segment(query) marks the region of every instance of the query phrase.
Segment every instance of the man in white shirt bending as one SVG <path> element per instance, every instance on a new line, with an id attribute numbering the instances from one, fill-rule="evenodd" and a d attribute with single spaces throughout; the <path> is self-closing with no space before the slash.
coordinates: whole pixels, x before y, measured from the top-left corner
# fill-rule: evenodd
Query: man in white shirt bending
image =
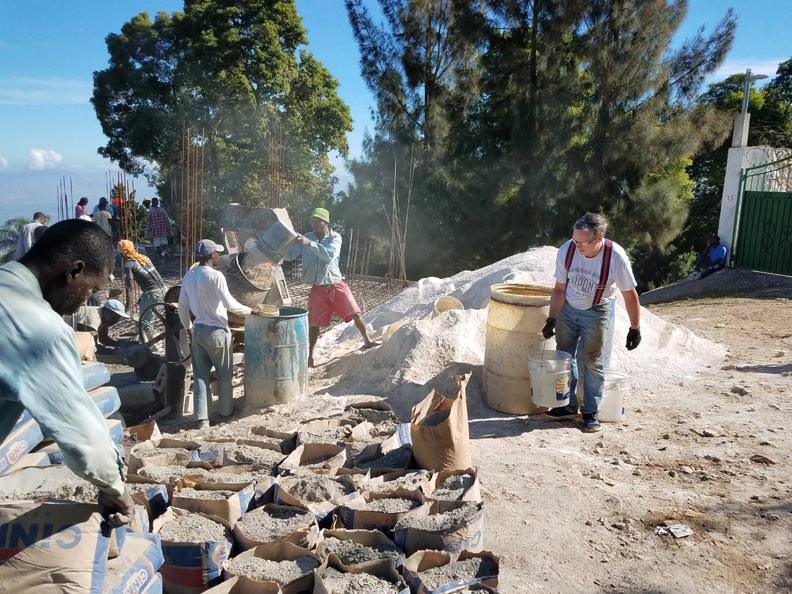
<path id="1" fill-rule="evenodd" d="M 582 431 L 595 432 L 602 430 L 597 415 L 602 398 L 604 379 L 604 370 L 609 358 L 617 288 L 622 292 L 630 322 L 626 345 L 627 350 L 635 349 L 641 341 L 640 326 L 640 303 L 630 262 L 625 250 L 615 242 L 605 238 L 608 224 L 602 215 L 588 212 L 574 224 L 572 239 L 563 244 L 556 255 L 555 284 L 551 298 L 548 318 L 542 332 L 546 340 L 556 335 L 557 349 L 573 355 L 570 388 L 570 403 L 565 407 L 551 409 L 548 414 L 558 418 L 575 416 L 579 412 L 576 391 L 579 376 L 578 363 L 582 368 L 584 395 Z"/>
<path id="2" fill-rule="evenodd" d="M 248 307 L 240 303 L 229 293 L 225 276 L 215 268 L 225 248 L 206 238 L 197 243 L 196 250 L 199 265 L 191 269 L 183 278 L 178 307 L 179 315 L 183 326 L 190 334 L 194 382 L 194 404 L 196 416 L 200 428 L 209 427 L 208 403 L 210 398 L 209 385 L 209 375 L 212 365 L 217 370 L 219 395 L 219 410 L 221 418 L 228 418 L 234 413 L 232 384 L 233 368 L 231 346 L 231 335 L 228 321 L 227 310 L 242 316 L 261 313 L 260 309 Z M 190 317 L 191 311 L 195 318 L 193 326 Z"/>

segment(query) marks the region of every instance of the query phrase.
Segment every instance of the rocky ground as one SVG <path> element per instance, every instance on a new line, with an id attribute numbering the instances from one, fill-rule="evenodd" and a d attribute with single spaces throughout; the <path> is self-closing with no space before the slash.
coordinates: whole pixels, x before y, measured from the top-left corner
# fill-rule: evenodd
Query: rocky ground
<path id="1" fill-rule="evenodd" d="M 699 374 L 675 385 L 658 385 L 653 392 L 635 392 L 628 403 L 626 423 L 606 425 L 601 434 L 583 434 L 571 423 L 489 415 L 471 420 L 474 455 L 480 469 L 485 504 L 487 548 L 501 555 L 501 590 L 512 593 L 626 592 L 638 594 L 792 592 L 792 564 L 790 542 L 792 522 L 792 464 L 789 457 L 792 365 L 792 290 L 774 290 L 769 298 L 726 297 L 678 301 L 650 307 L 653 312 L 730 348 L 723 365 L 702 368 Z M 682 539 L 654 534 L 662 523 L 684 523 L 694 534 Z"/>

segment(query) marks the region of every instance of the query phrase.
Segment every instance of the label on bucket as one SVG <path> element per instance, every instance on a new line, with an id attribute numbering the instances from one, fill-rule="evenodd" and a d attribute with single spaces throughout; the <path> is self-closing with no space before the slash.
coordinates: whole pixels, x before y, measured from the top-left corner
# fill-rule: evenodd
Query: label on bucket
<path id="1" fill-rule="evenodd" d="M 556 401 L 562 401 L 567 398 L 567 394 L 568 386 L 566 377 L 560 377 L 556 379 L 555 392 L 556 390 Z"/>

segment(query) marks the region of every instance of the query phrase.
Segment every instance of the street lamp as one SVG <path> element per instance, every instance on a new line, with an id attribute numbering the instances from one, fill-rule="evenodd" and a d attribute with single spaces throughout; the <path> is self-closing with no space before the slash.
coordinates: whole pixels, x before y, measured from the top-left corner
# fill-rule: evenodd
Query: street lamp
<path id="1" fill-rule="evenodd" d="M 750 89 L 753 82 L 759 80 L 768 78 L 768 75 L 762 74 L 752 74 L 750 68 L 746 70 L 744 83 L 743 96 L 741 111 L 744 114 L 748 112 L 748 108 Z"/>

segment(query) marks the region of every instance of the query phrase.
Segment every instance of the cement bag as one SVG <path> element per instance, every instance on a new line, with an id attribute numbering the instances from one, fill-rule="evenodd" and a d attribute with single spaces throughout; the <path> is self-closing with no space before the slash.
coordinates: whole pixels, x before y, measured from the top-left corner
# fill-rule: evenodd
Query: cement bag
<path id="1" fill-rule="evenodd" d="M 153 440 L 156 441 L 162 439 L 162 434 L 155 419 L 153 419 L 148 422 L 126 428 L 126 432 L 129 437 L 130 445 L 135 442 L 141 442 L 149 440 Z"/>
<path id="2" fill-rule="evenodd" d="M 302 474 L 276 477 L 273 498 L 275 503 L 300 507 L 309 510 L 320 520 L 333 511 L 337 506 L 351 495 L 356 494 L 356 489 L 353 481 L 348 478 L 310 473 Z"/>
<path id="3" fill-rule="evenodd" d="M 275 582 L 265 582 L 253 580 L 242 575 L 241 577 L 233 577 L 214 587 L 205 591 L 205 594 L 283 594 L 280 586 Z"/>
<path id="4" fill-rule="evenodd" d="M 410 491 L 403 489 L 398 489 L 392 492 L 366 493 L 363 498 L 340 505 L 336 512 L 344 527 L 348 529 L 376 529 L 386 531 L 390 530 L 400 520 L 408 515 L 427 516 L 431 507 L 420 491 Z M 405 506 L 390 506 L 379 500 L 409 500 L 413 502 L 407 510 Z"/>
<path id="5" fill-rule="evenodd" d="M 132 483 L 128 483 L 128 487 L 130 491 L 132 499 L 138 504 L 144 507 L 148 517 L 148 525 L 150 530 L 154 520 L 164 513 L 168 507 L 170 498 L 166 486 L 158 484 Z"/>
<path id="6" fill-rule="evenodd" d="M 472 466 L 466 399 L 466 387 L 470 374 L 454 376 L 455 390 L 446 397 L 435 389 L 421 402 L 412 408 L 411 427 L 411 438 L 414 457 L 419 467 L 436 471 L 468 468 Z"/>
<path id="7" fill-rule="evenodd" d="M 477 468 L 469 468 L 461 470 L 442 471 L 433 475 L 432 479 L 421 487 L 428 499 L 436 501 L 472 501 L 477 502 L 481 501 L 480 487 Z"/>
<path id="8" fill-rule="evenodd" d="M 318 557 L 308 549 L 286 542 L 261 545 L 238 555 L 224 564 L 224 572 L 227 577 L 235 577 L 235 562 L 244 562 L 245 558 L 256 557 L 276 562 L 287 561 L 293 561 L 303 557 L 308 557 L 313 560 L 313 568 L 299 577 L 289 582 L 280 584 L 283 594 L 302 594 L 306 591 L 310 592 L 313 587 L 314 569 L 321 569 L 325 566 Z M 256 583 L 262 583 L 255 579 Z"/>
<path id="9" fill-rule="evenodd" d="M 241 550 L 246 551 L 260 545 L 278 542 L 288 542 L 305 547 L 308 543 L 308 536 L 315 523 L 314 514 L 302 507 L 298 507 L 273 504 L 267 504 L 262 507 L 246 513 L 234 526 L 233 531 L 236 543 Z"/>
<path id="10" fill-rule="evenodd" d="M 128 537 L 122 556 L 107 562 L 105 584 L 102 594 L 141 594 L 152 591 L 151 587 L 159 577 L 157 571 L 164 562 L 159 536 L 151 534 L 132 534 Z"/>
<path id="11" fill-rule="evenodd" d="M 25 412 L 20 417 L 13 429 L 2 443 L 0 443 L 0 474 L 8 472 L 16 465 L 23 456 L 35 448 L 43 439 L 43 434 L 37 422 L 30 417 L 29 413 Z"/>
<path id="12" fill-rule="evenodd" d="M 218 517 L 231 526 L 248 511 L 255 494 L 255 487 L 253 483 L 245 484 L 231 483 L 202 483 L 189 488 L 181 489 L 174 491 L 171 502 L 174 507 Z"/>
<path id="13" fill-rule="evenodd" d="M 51 463 L 49 453 L 44 451 L 39 451 L 35 453 L 24 454 L 20 457 L 15 464 L 11 466 L 5 474 L 14 472 L 24 468 L 33 467 L 40 467 L 49 466 Z"/>
<path id="14" fill-rule="evenodd" d="M 0 506 L 0 592 L 20 594 L 41 594 L 67 591 L 71 594 L 101 594 L 104 586 L 106 564 L 110 547 L 111 530 L 100 514 L 100 506 L 93 504 L 59 503 L 24 501 L 15 502 L 5 501 Z"/>
<path id="15" fill-rule="evenodd" d="M 379 560 L 370 563 L 363 569 L 354 570 L 341 573 L 331 568 L 324 569 L 315 573 L 313 594 L 347 594 L 351 592 L 369 592 L 373 591 L 380 592 L 390 584 L 389 592 L 396 594 L 409 594 L 410 590 L 395 569 L 392 561 Z"/>
<path id="16" fill-rule="evenodd" d="M 314 469 L 332 469 L 342 467 L 346 464 L 347 456 L 346 448 L 332 444 L 308 443 L 299 446 L 280 463 L 279 467 L 285 469 L 293 469 L 298 467 Z"/>
<path id="17" fill-rule="evenodd" d="M 86 362 L 82 364 L 83 378 L 83 384 L 86 391 L 93 390 L 102 386 L 110 381 L 111 377 L 110 373 L 104 363 L 94 361 L 92 362 Z"/>
<path id="18" fill-rule="evenodd" d="M 87 392 L 97 406 L 104 417 L 108 417 L 119 410 L 121 406 L 121 402 L 120 397 L 116 388 L 111 386 L 104 386 Z"/>
<path id="19" fill-rule="evenodd" d="M 159 447 L 156 442 L 148 440 L 135 445 L 130 448 L 128 454 L 128 473 L 132 474 L 136 473 L 142 468 L 149 466 L 169 466 L 173 465 L 184 466 L 194 459 L 190 450 L 182 447 Z"/>
<path id="20" fill-rule="evenodd" d="M 169 594 L 198 594 L 222 581 L 222 565 L 229 558 L 232 548 L 231 529 L 219 519 L 199 514 L 205 518 L 214 521 L 223 528 L 223 537 L 195 542 L 182 540 L 168 539 L 167 534 L 163 535 L 163 531 L 172 522 L 181 523 L 186 516 L 192 515 L 191 512 L 170 507 L 154 524 L 155 530 L 160 536 L 164 562 L 160 569 L 163 578 L 165 589 Z"/>
<path id="21" fill-rule="evenodd" d="M 484 520 L 483 503 L 469 502 L 448 502 L 442 501 L 434 503 L 430 515 L 423 517 L 407 517 L 401 520 L 394 526 L 393 533 L 396 544 L 404 550 L 405 554 L 410 555 L 421 550 L 439 550 L 457 553 L 464 550 L 475 552 L 483 550 Z"/>
<path id="22" fill-rule="evenodd" d="M 316 546 L 317 553 L 322 559 L 326 560 L 329 566 L 344 572 L 367 571 L 372 563 L 379 564 L 384 562 L 390 565 L 400 566 L 403 561 L 403 555 L 394 542 L 378 530 L 350 530 L 338 529 L 336 530 L 322 530 Z M 336 539 L 340 541 L 355 543 L 375 550 L 380 559 L 353 563 L 342 554 L 338 553 L 330 543 L 328 539 Z"/>
<path id="23" fill-rule="evenodd" d="M 455 592 L 469 586 L 483 586 L 493 589 L 498 587 L 499 559 L 490 552 L 486 551 L 475 553 L 464 551 L 456 558 L 448 552 L 427 550 L 418 552 L 410 556 L 405 562 L 402 569 L 402 573 L 413 594 L 442 594 Z M 465 579 L 458 579 L 451 582 L 443 582 L 432 575 L 432 569 L 448 565 L 457 561 L 471 561 L 472 569 L 457 564 L 457 568 L 465 570 L 454 572 L 460 574 L 466 574 Z"/>

